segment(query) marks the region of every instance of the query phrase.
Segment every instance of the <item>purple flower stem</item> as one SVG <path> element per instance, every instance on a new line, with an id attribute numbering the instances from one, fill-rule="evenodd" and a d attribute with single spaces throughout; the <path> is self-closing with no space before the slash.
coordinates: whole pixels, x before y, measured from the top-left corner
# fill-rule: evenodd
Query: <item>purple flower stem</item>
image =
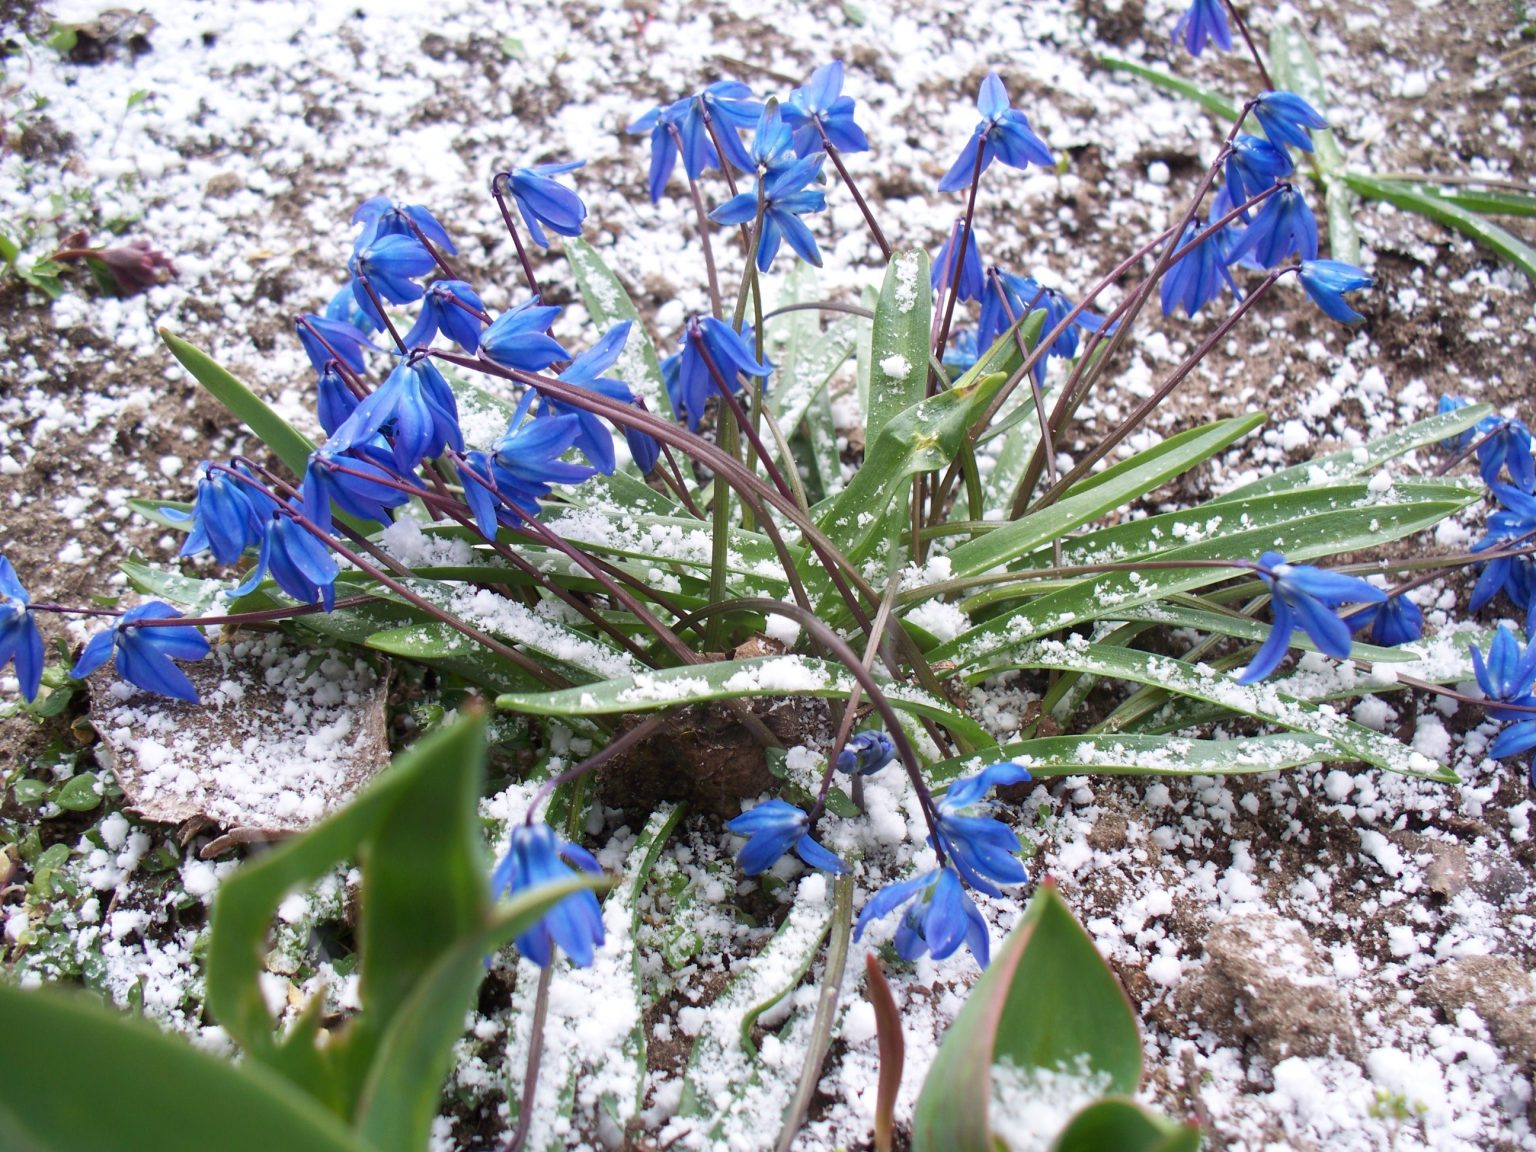
<path id="1" fill-rule="evenodd" d="M 782 473 L 774 463 L 760 437 L 706 346 L 700 340 L 698 350 L 711 374 L 724 402 L 729 408 L 734 419 L 763 465 L 765 471 L 781 496 L 793 502 L 793 493 Z"/>
<path id="2" fill-rule="evenodd" d="M 717 319 L 722 318 L 722 304 L 718 278 L 710 236 L 711 225 L 697 181 L 690 175 L 688 181 L 691 199 L 695 210 L 702 251 L 704 256 L 708 287 L 711 304 L 711 314 Z M 675 125 L 668 126 L 680 153 L 684 150 L 680 132 Z"/>
<path id="3" fill-rule="evenodd" d="M 883 259 L 888 262 L 892 253 L 892 249 L 877 222 L 864 198 L 853 181 L 845 166 L 838 150 L 830 139 L 819 116 L 814 116 L 813 120 L 821 137 L 824 151 L 832 163 L 843 183 L 848 189 L 864 218 L 874 240 L 881 250 Z"/>
<path id="4" fill-rule="evenodd" d="M 414 219 L 407 215 L 406 219 L 413 233 L 436 263 L 445 278 L 451 280 L 456 280 L 460 278 Z"/>
<path id="5" fill-rule="evenodd" d="M 954 246 L 953 265 L 947 282 L 948 294 L 942 323 L 934 347 L 934 360 L 941 362 L 950 332 L 953 315 L 958 296 L 960 274 L 971 238 L 975 207 L 985 150 L 983 146 L 978 146 L 970 184 L 959 243 Z M 936 389 L 938 381 L 936 373 L 930 368 L 927 394 L 932 395 Z"/>
<path id="6" fill-rule="evenodd" d="M 1248 26 L 1234 0 L 1224 0 L 1224 4 L 1241 34 L 1260 73 L 1265 90 L 1273 91 L 1275 87 L 1269 72 L 1251 35 Z"/>
<path id="7" fill-rule="evenodd" d="M 537 298 L 541 297 L 539 285 L 530 260 L 524 246 L 502 189 L 507 173 L 498 173 L 493 178 L 491 184 L 491 193 L 497 204 L 506 228 L 513 241 L 527 283 L 533 296 Z"/>
<path id="8" fill-rule="evenodd" d="M 364 287 L 378 314 L 400 352 L 404 353 L 406 349 L 403 341 L 384 307 L 384 302 L 365 274 L 359 271 L 357 277 Z"/>
<path id="9" fill-rule="evenodd" d="M 354 374 L 334 346 L 317 328 L 301 315 L 295 319 L 296 325 L 302 327 L 314 337 L 331 356 L 331 363 L 336 368 L 337 372 L 354 396 L 360 399 L 368 395 L 368 390 Z"/>

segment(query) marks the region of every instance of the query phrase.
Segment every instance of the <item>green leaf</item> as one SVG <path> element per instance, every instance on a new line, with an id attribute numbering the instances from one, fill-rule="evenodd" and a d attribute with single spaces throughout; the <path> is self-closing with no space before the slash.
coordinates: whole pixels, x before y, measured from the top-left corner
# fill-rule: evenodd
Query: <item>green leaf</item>
<path id="1" fill-rule="evenodd" d="M 1372 492 L 1368 484 L 1290 492 L 1238 502 L 1221 503 L 1115 526 L 1075 538 L 1063 552 L 1064 564 L 1131 563 L 1141 559 L 1178 561 L 1252 559 L 1268 548 L 1280 548 L 1295 562 L 1371 547 L 1427 528 L 1478 499 L 1478 492 L 1457 483 L 1406 481 L 1385 493 Z M 1002 649 L 1089 620 L 1112 616 L 1112 609 L 1128 610 L 1151 601 L 1216 583 L 1234 575 L 1230 567 L 1156 569 L 1150 566 L 1138 571 L 1117 571 L 1039 588 L 1037 595 L 1022 606 L 982 622 L 927 654 L 932 661 L 954 661 L 968 677 Z M 1043 567 L 1051 563 L 1048 552 L 1026 558 L 1031 565 Z M 1015 597 L 1035 590 L 1023 583 L 1014 591 Z"/>
<path id="2" fill-rule="evenodd" d="M 183 501 L 171 501 L 134 498 L 127 501 L 129 507 L 136 513 L 156 526 L 182 532 L 190 532 L 192 525 L 191 519 L 174 519 L 166 514 L 167 510 L 190 514 L 194 505 Z"/>
<path id="3" fill-rule="evenodd" d="M 1198 1152 L 1201 1142 L 1200 1130 L 1194 1124 L 1177 1124 L 1153 1113 L 1131 1100 L 1113 1098 L 1096 1101 L 1078 1112 L 1051 1144 L 1050 1152 L 1145 1152 Z"/>
<path id="4" fill-rule="evenodd" d="M 280 1070 L 341 1114 L 350 1115 L 377 1039 L 388 1031 L 391 1016 L 413 984 L 489 905 L 488 885 L 480 868 L 480 834 L 475 809 L 484 758 L 483 721 L 469 719 L 430 735 L 396 758 L 392 766 L 346 807 L 308 831 L 249 862 L 223 883 L 213 907 L 207 978 L 207 1004 L 217 1020 L 253 1060 Z M 337 864 L 355 856 L 364 860 L 366 890 L 362 927 L 364 1017 L 346 1038 L 315 1049 L 313 1029 L 297 1029 L 279 1046 L 260 986 L 267 930 L 279 903 L 293 889 L 316 880 Z M 400 950 L 390 955 L 372 955 L 379 948 Z M 437 838 L 461 837 L 452 844 Z M 419 868 L 420 877 L 402 874 Z"/>
<path id="5" fill-rule="evenodd" d="M 791 695 L 846 698 L 855 682 L 845 668 L 835 662 L 797 655 L 788 655 L 716 662 L 657 670 L 556 691 L 503 694 L 496 699 L 497 708 L 534 715 L 577 716 L 638 713 L 726 699 Z M 961 739 L 987 745 L 994 742 L 977 723 L 948 705 L 907 684 L 881 683 L 894 709 L 939 722 Z"/>
<path id="6" fill-rule="evenodd" d="M 1396 181 L 1386 180 L 1349 170 L 1342 175 L 1349 187 L 1365 198 L 1384 201 L 1444 224 L 1483 244 L 1515 265 L 1529 277 L 1536 281 L 1536 249 L 1506 230 L 1440 196 L 1424 193 Z"/>
<path id="7" fill-rule="evenodd" d="M 1526 218 L 1536 217 L 1536 194 L 1521 193 L 1502 189 L 1480 189 L 1435 182 L 1433 177 L 1419 178 L 1378 176 L 1384 182 L 1399 183 L 1422 193 L 1442 199 L 1455 206 L 1482 215 L 1505 215 Z"/>
<path id="8" fill-rule="evenodd" d="M 199 382 L 272 451 L 294 475 L 302 477 L 314 445 L 291 426 L 243 383 L 197 348 L 162 327 L 159 334 L 175 356 Z"/>
<path id="9" fill-rule="evenodd" d="M 1313 150 L 1307 160 L 1323 188 L 1328 224 L 1330 255 L 1335 259 L 1356 265 L 1360 264 L 1360 240 L 1354 221 L 1354 196 L 1341 179 L 1344 169 L 1344 156 L 1332 131 L 1326 128 L 1311 131 Z M 1292 25 L 1277 25 L 1272 30 L 1270 40 L 1270 68 L 1277 87 L 1302 95 L 1325 119 L 1329 119 L 1329 107 L 1321 69 L 1303 34 Z"/>
<path id="10" fill-rule="evenodd" d="M 464 1015 L 473 1007 L 475 994 L 485 974 L 485 957 L 526 931 L 561 900 L 577 893 L 606 886 L 606 879 L 591 875 L 576 875 L 520 893 L 498 907 L 489 922 L 469 928 L 454 941 L 411 986 L 383 1036 L 360 1097 L 356 1129 L 382 1152 L 416 1152 L 428 1146 L 431 1128 L 442 1101 L 441 1086 L 454 1065 L 454 1044 L 464 1031 Z"/>
<path id="11" fill-rule="evenodd" d="M 60 807 L 73 812 L 84 812 L 93 810 L 100 805 L 102 798 L 98 777 L 93 773 L 85 772 L 72 777 L 55 793 L 54 800 Z"/>
<path id="12" fill-rule="evenodd" d="M 1268 493 L 1339 483 L 1376 472 L 1384 463 L 1413 451 L 1453 438 L 1494 412 L 1487 404 L 1473 404 L 1450 412 L 1437 414 L 1360 446 L 1325 455 L 1268 475 L 1215 498 L 1203 507 L 1246 500 Z"/>
<path id="13" fill-rule="evenodd" d="M 1202 462 L 1258 427 L 1265 420 L 1262 412 L 1219 422 L 1182 432 L 1075 486 L 1058 502 L 957 547 L 950 554 L 951 568 L 956 577 L 977 574 L 1010 562 L 1097 517 L 1120 508 Z"/>
<path id="14" fill-rule="evenodd" d="M 1034 778 L 1043 779 L 1075 775 L 1226 776 L 1282 770 L 1337 759 L 1337 749 L 1328 738 L 1302 733 L 1272 734 L 1228 740 L 1117 733 L 1032 738 L 1008 743 L 979 755 L 957 757 L 931 765 L 924 773 L 931 785 L 938 785 L 1007 759 L 1027 768 Z"/>
<path id="15" fill-rule="evenodd" d="M 1453 771 L 1396 740 L 1349 720 L 1331 707 L 1319 707 L 1282 692 L 1267 682 L 1242 686 L 1231 676 L 1202 664 L 1194 665 L 1168 657 L 1106 645 L 1095 645 L 1076 638 L 1067 642 L 1048 640 L 1028 644 L 1007 662 L 1008 668 L 1052 668 L 1089 673 L 1153 686 L 1220 706 L 1235 714 L 1251 716 L 1291 730 L 1326 738 L 1337 747 L 1339 760 L 1356 759 L 1397 774 L 1453 783 L 1459 779 Z"/>
<path id="16" fill-rule="evenodd" d="M 594 322 L 604 330 L 624 320 L 632 320 L 633 326 L 616 366 L 615 375 L 642 397 L 654 413 L 675 415 L 664 382 L 657 353 L 651 343 L 644 321 L 624 286 L 593 247 L 578 237 L 567 237 L 564 243 L 564 250 L 586 307 Z"/>
<path id="17" fill-rule="evenodd" d="M 162 1033 L 146 1023 L 110 1012 L 80 996 L 65 996 L 53 991 L 21 991 L 0 983 L 0 1030 L 10 1051 L 0 1083 L 0 1146 L 32 1152 L 78 1152 L 83 1149 L 158 1149 L 167 1152 L 203 1152 L 212 1146 L 232 1152 L 370 1152 L 371 1147 L 303 1092 L 252 1062 L 239 1066 L 197 1050 L 178 1037 Z"/>
<path id="18" fill-rule="evenodd" d="M 1221 94 L 1169 74 L 1129 61 L 1109 56 L 1099 56 L 1099 63 L 1113 71 L 1124 72 L 1148 81 L 1165 90 L 1193 100 L 1208 112 L 1219 119 L 1234 123 L 1240 113 L 1239 105 Z"/>
<path id="19" fill-rule="evenodd" d="M 904 481 L 915 474 L 948 466 L 969 427 L 1006 380 L 1001 374 L 990 374 L 967 387 L 955 387 L 928 398 L 889 418 L 875 443 L 866 445 L 864 462 L 846 488 L 827 506 L 819 506 L 815 511 L 820 528 L 855 561 L 887 538 L 886 521 L 894 500 Z"/>
<path id="20" fill-rule="evenodd" d="M 1069 1072 L 1077 1069 L 1102 1079 L 1109 1091 L 1132 1094 L 1141 1082 L 1142 1058 L 1134 1011 L 1109 969 L 1052 884 L 1039 888 L 1019 923 L 983 973 L 943 1041 L 920 1094 L 913 1116 L 912 1143 L 913 1152 L 994 1152 L 989 1119 L 991 1076 L 983 1072 L 1002 1062 L 1022 1071 Z"/>
<path id="21" fill-rule="evenodd" d="M 874 318 L 871 350 L 872 370 L 865 417 L 865 445 L 877 444 L 882 430 L 898 415 L 923 400 L 926 394 L 933 310 L 929 280 L 929 258 L 922 249 L 895 251 L 888 264 Z"/>

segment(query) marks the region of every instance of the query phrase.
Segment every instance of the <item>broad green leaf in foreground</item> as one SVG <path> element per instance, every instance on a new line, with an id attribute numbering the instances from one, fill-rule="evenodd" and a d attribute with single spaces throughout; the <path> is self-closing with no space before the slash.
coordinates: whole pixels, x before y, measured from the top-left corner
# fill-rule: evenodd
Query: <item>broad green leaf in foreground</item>
<path id="1" fill-rule="evenodd" d="M 1117 981 L 1052 884 L 1038 890 L 1022 918 L 983 973 L 943 1041 L 918 1100 L 913 1118 L 913 1152 L 994 1152 L 990 1115 L 992 1066 L 1003 1063 L 1021 1071 L 1051 1075 L 1079 1073 L 1103 1083 L 1102 1091 L 1129 1095 L 1139 1086 L 1143 1060 L 1134 1013 Z"/>
<path id="2" fill-rule="evenodd" d="M 1097 1101 L 1081 1110 L 1051 1144 L 1049 1152 L 1197 1152 L 1201 1144 L 1200 1130 L 1192 1124 L 1178 1124 L 1157 1115 L 1128 1099 L 1111 1098 Z"/>
<path id="3" fill-rule="evenodd" d="M 165 1152 L 206 1152 L 211 1148 L 239 1152 L 375 1152 L 308 1094 L 259 1064 L 232 1065 L 138 1019 L 130 1019 L 79 997 L 51 991 L 22 991 L 0 983 L 0 1032 L 9 1051 L 0 1085 L 0 1147 L 28 1152 L 68 1152 L 155 1149 Z"/>
<path id="4" fill-rule="evenodd" d="M 877 444 L 880 432 L 896 415 L 923 400 L 929 369 L 930 334 L 933 321 L 928 255 L 920 249 L 894 252 L 888 264 L 874 318 L 871 350 L 872 366 L 865 421 L 865 444 Z"/>

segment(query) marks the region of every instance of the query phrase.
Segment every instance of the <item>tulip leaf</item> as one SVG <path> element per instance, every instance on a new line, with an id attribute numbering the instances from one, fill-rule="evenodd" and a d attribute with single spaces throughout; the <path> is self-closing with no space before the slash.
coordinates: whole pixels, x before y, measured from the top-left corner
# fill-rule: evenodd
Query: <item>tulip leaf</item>
<path id="1" fill-rule="evenodd" d="M 989 1115 L 992 1067 L 1001 1062 L 1021 1071 L 1053 1074 L 1077 1071 L 1103 1084 L 1102 1090 L 1129 1095 L 1140 1085 L 1142 1056 L 1134 1012 L 1119 984 L 1052 884 L 1036 892 L 1018 924 L 983 973 L 943 1041 L 920 1094 L 913 1117 L 912 1144 L 913 1152 L 992 1152 L 994 1147 Z"/>
<path id="2" fill-rule="evenodd" d="M 0 983 L 0 1031 L 12 1049 L 0 1085 L 0 1147 L 38 1152 L 76 1152 L 83 1149 L 157 1149 L 166 1152 L 202 1152 L 212 1146 L 233 1152 L 374 1152 L 372 1147 L 304 1091 L 252 1061 L 238 1067 L 137 1019 L 125 1017 L 79 996 L 48 990 L 23 991 Z"/>
<path id="3" fill-rule="evenodd" d="M 1050 1146 L 1049 1152 L 1139 1152 L 1198 1152 L 1201 1142 L 1199 1129 L 1194 1125 L 1174 1123 L 1151 1112 L 1130 1099 L 1106 1098 L 1086 1106 L 1073 1117 Z"/>

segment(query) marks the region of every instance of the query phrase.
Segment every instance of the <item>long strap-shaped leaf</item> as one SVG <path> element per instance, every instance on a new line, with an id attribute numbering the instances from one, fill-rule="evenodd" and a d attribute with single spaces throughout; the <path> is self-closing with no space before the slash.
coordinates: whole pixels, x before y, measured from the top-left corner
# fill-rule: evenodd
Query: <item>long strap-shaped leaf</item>
<path id="1" fill-rule="evenodd" d="M 1007 662 L 1012 668 L 1050 668 L 1088 673 L 1138 683 L 1156 685 L 1171 692 L 1219 705 L 1227 710 L 1326 739 L 1338 749 L 1338 759 L 1359 760 L 1397 774 L 1454 783 L 1460 778 L 1451 770 L 1396 740 L 1353 722 L 1331 707 L 1313 705 L 1279 691 L 1272 684 L 1239 685 L 1232 676 L 1203 665 L 1193 665 L 1168 657 L 1117 647 L 1092 644 L 1079 639 L 1065 642 L 1049 640 L 1026 645 Z"/>
<path id="2" fill-rule="evenodd" d="M 548 692 L 507 693 L 496 698 L 499 709 L 537 715 L 574 716 L 644 712 L 728 699 L 791 695 L 846 698 L 856 681 L 837 662 L 796 655 L 735 660 L 661 670 Z M 882 685 L 893 707 L 916 717 L 933 720 L 973 746 L 993 744 L 993 739 L 980 725 L 951 706 L 910 685 L 889 683 Z"/>

